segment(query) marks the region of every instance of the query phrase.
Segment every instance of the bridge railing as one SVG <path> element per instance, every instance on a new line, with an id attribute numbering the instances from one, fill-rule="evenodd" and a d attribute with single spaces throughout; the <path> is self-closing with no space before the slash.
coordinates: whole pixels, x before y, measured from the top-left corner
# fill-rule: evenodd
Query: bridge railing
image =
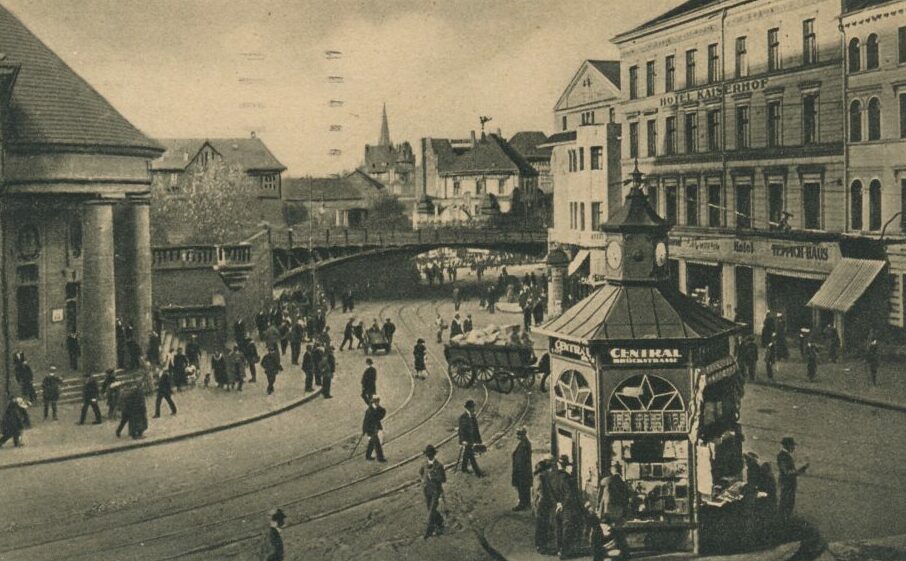
<path id="1" fill-rule="evenodd" d="M 152 248 L 152 268 L 157 269 L 184 269 L 207 268 L 226 266 L 249 265 L 252 261 L 252 245 L 243 243 L 242 244 L 214 245 L 162 246 Z"/>
<path id="2" fill-rule="evenodd" d="M 485 245 L 503 242 L 545 242 L 547 238 L 547 231 L 543 229 L 525 230 L 451 227 L 447 228 L 435 228 L 404 231 L 371 231 L 367 229 L 349 228 L 338 228 L 313 230 L 310 235 L 307 230 L 279 231 L 275 230 L 272 234 L 272 240 L 275 246 L 285 248 L 307 248 L 311 243 L 311 247 L 378 246 L 436 245 L 448 243 L 452 245 L 466 245 L 471 243 Z"/>

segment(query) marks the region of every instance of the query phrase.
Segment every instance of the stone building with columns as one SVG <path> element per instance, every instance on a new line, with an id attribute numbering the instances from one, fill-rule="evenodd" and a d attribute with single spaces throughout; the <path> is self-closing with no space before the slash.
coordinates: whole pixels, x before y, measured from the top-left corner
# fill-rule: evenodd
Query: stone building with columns
<path id="1" fill-rule="evenodd" d="M 683 292 L 694 294 L 721 311 L 725 317 L 751 323 L 757 333 L 768 310 L 785 314 L 788 333 L 834 321 L 866 293 L 879 275 L 878 259 L 857 243 L 865 238 L 848 224 L 845 160 L 844 77 L 839 20 L 840 0 L 691 0 L 613 39 L 621 52 L 623 175 L 636 163 L 646 175 L 647 193 L 657 212 L 675 226 L 670 232 L 672 275 Z M 852 284 L 844 301 L 828 303 L 828 291 Z M 852 263 L 867 256 L 872 263 Z"/>
<path id="2" fill-rule="evenodd" d="M 35 371 L 37 383 L 52 364 L 65 375 L 76 375 L 68 367 L 66 340 L 71 331 L 81 333 L 81 371 L 99 372 L 116 365 L 116 317 L 133 324 L 136 336 L 144 348 L 151 325 L 151 257 L 148 198 L 150 185 L 149 164 L 163 149 L 137 129 L 5 8 L 0 7 L 0 224 L 0 354 L 4 363 L 3 392 L 18 392 L 12 373 L 11 357 L 17 350 L 25 353 Z"/>

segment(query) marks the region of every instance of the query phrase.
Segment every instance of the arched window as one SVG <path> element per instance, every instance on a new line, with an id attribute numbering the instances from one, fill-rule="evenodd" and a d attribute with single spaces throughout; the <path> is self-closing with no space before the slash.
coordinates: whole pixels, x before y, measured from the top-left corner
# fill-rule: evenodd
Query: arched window
<path id="1" fill-rule="evenodd" d="M 881 136 L 881 108 L 879 99 L 876 97 L 870 100 L 868 104 L 868 140 L 879 140 Z"/>
<path id="2" fill-rule="evenodd" d="M 879 66 L 879 43 L 877 34 L 870 34 L 866 42 L 866 70 L 877 69 Z"/>
<path id="3" fill-rule="evenodd" d="M 861 69 L 860 50 L 860 42 L 858 38 L 854 38 L 849 42 L 848 53 L 849 72 L 853 73 L 857 72 Z"/>
<path id="4" fill-rule="evenodd" d="M 849 113 L 850 142 L 858 142 L 862 140 L 861 102 L 858 100 L 853 100 L 850 105 Z"/>
<path id="5" fill-rule="evenodd" d="M 579 372 L 575 370 L 567 370 L 561 373 L 554 388 L 555 400 L 555 415 L 566 420 L 594 428 L 595 424 L 595 410 L 593 393 L 585 377 Z"/>
<path id="6" fill-rule="evenodd" d="M 664 378 L 648 374 L 642 374 L 630 378 L 621 383 L 611 394 L 608 405 L 608 430 L 612 433 L 647 432 L 685 432 L 687 428 L 685 403 L 674 385 Z"/>
<path id="7" fill-rule="evenodd" d="M 862 219 L 863 205 L 862 183 L 858 180 L 852 181 L 850 192 L 850 207 L 851 211 L 850 224 L 852 230 L 861 230 L 863 225 Z"/>
<path id="8" fill-rule="evenodd" d="M 879 180 L 875 179 L 870 182 L 869 191 L 869 230 L 873 231 L 877 231 L 881 229 L 882 204 L 881 201 L 881 184 Z"/>

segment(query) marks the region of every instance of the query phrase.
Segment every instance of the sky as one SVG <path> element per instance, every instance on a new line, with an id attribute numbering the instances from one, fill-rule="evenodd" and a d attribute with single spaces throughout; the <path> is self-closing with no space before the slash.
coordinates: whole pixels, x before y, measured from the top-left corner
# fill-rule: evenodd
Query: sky
<path id="1" fill-rule="evenodd" d="M 382 104 L 386 103 L 392 142 L 410 141 L 415 149 L 421 137 L 467 137 L 471 130 L 480 130 L 479 115 L 492 116 L 488 131 L 500 129 L 506 138 L 521 130 L 553 131 L 553 106 L 584 59 L 616 59 L 618 52 L 609 39 L 678 4 L 680 0 L 82 0 L 0 0 L 8 8 L 142 131 L 153 137 L 244 137 L 254 131 L 287 167 L 289 176 L 332 174 L 360 166 L 365 144 L 378 142 Z M 328 57 L 326 51 L 340 51 L 338 58 Z M 340 125 L 341 131 L 331 132 L 331 125 Z"/>

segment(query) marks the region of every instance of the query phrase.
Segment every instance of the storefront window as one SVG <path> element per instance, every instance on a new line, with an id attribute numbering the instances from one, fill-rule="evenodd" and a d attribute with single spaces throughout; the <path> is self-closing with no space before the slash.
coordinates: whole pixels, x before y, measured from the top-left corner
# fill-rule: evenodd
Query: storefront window
<path id="1" fill-rule="evenodd" d="M 554 387 L 555 399 L 555 415 L 560 418 L 589 427 L 595 428 L 595 413 L 593 393 L 584 375 L 575 370 L 565 370 L 560 376 L 557 383 Z"/>
<path id="2" fill-rule="evenodd" d="M 684 440 L 664 440 L 647 438 L 636 440 L 624 439 L 612 441 L 612 456 L 615 462 L 622 466 L 625 480 L 632 491 L 630 495 L 628 521 L 640 521 L 683 522 L 688 519 L 690 507 L 689 472 L 689 457 L 688 442 Z"/>

